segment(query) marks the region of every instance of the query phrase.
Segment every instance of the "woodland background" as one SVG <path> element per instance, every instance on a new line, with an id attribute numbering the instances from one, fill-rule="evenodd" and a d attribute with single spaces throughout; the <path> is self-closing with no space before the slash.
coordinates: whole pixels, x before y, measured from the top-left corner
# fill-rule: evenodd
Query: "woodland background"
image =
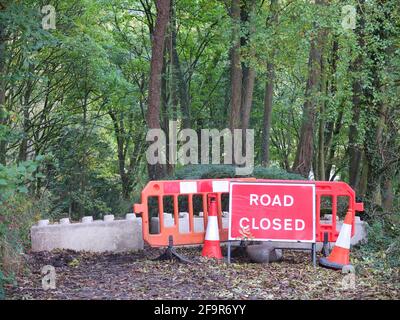
<path id="1" fill-rule="evenodd" d="M 20 253 L 29 247 L 29 227 L 40 218 L 70 217 L 75 220 L 87 214 L 99 218 L 108 213 L 119 215 L 127 213 L 148 179 L 232 176 L 233 167 L 199 166 L 187 168 L 178 165 L 148 166 L 144 155 L 148 144 L 145 139 L 148 128 L 161 128 L 168 132 L 168 120 L 177 120 L 180 128 L 255 129 L 255 176 L 270 178 L 312 178 L 318 180 L 341 180 L 349 183 L 366 206 L 364 217 L 371 225 L 369 244 L 365 248 L 377 264 L 399 266 L 400 122 L 400 5 L 398 0 L 224 0 L 95 0 L 13 1 L 1 0 L 0 6 L 0 297 L 2 283 L 10 281 L 20 265 Z M 56 9 L 56 29 L 43 30 L 41 9 L 50 3 Z M 342 8 L 345 4 L 356 7 L 356 29 L 343 29 Z"/>

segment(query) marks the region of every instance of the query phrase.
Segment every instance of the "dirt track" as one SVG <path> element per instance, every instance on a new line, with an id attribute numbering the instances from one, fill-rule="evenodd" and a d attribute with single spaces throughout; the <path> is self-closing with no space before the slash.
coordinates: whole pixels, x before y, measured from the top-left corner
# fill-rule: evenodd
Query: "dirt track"
<path id="1" fill-rule="evenodd" d="M 119 254 L 102 254 L 78 253 L 70 251 L 58 251 L 50 253 L 32 253 L 27 255 L 27 265 L 23 274 L 18 276 L 16 286 L 6 286 L 7 299 L 400 299 L 399 272 L 386 272 L 363 268 L 356 273 L 356 289 L 342 290 L 342 282 L 344 275 L 339 272 L 321 268 L 313 269 L 308 252 L 284 251 L 284 259 L 281 263 L 263 264 L 249 263 L 245 257 L 237 257 L 231 265 L 202 260 L 199 248 L 177 250 L 195 263 L 185 264 L 172 261 L 151 261 L 162 252 L 156 249 L 147 249 L 143 252 Z M 41 268 L 45 265 L 53 265 L 56 270 L 56 290 L 43 291 L 41 281 Z"/>

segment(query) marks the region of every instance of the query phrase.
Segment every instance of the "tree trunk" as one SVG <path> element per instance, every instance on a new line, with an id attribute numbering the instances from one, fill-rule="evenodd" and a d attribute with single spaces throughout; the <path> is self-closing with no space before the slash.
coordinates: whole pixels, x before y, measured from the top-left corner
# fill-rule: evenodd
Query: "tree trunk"
<path id="1" fill-rule="evenodd" d="M 381 188 L 381 181 L 383 177 L 381 173 L 382 163 L 384 162 L 383 155 L 383 131 L 388 109 L 386 103 L 378 102 L 378 109 L 375 114 L 377 117 L 375 126 L 373 123 L 374 119 L 370 119 L 368 128 L 370 128 L 367 133 L 367 137 L 365 146 L 366 152 L 366 159 L 368 162 L 369 171 L 367 189 L 367 196 L 375 202 L 375 204 L 382 205 Z M 379 89 L 380 82 L 377 78 L 374 87 Z M 372 111 L 370 118 L 374 118 L 374 114 Z"/>
<path id="2" fill-rule="evenodd" d="M 351 187 L 355 189 L 359 183 L 360 173 L 360 166 L 361 152 L 360 148 L 357 143 L 358 137 L 358 126 L 360 117 L 361 99 L 362 94 L 361 79 L 356 79 L 353 84 L 353 109 L 352 122 L 349 129 L 349 183 Z M 356 62 L 354 66 L 358 67 L 360 62 Z"/>
<path id="3" fill-rule="evenodd" d="M 255 49 L 252 43 L 252 36 L 255 32 L 255 16 L 256 0 L 251 0 L 248 8 L 245 4 L 242 17 L 243 21 L 249 24 L 246 37 L 243 40 L 243 44 L 249 45 L 249 57 L 250 61 L 247 66 L 245 64 L 243 67 L 243 71 L 242 75 L 243 79 L 242 89 L 241 114 L 242 142 L 242 154 L 246 153 L 246 131 L 249 127 L 250 117 L 252 107 L 254 87 L 255 84 L 256 72 L 253 65 L 252 66 L 253 61 L 251 61 L 255 55 Z"/>
<path id="4" fill-rule="evenodd" d="M 231 130 L 240 128 L 240 117 L 241 103 L 242 81 L 242 72 L 240 54 L 240 11 L 241 13 L 240 4 L 240 0 L 232 0 L 231 11 L 231 15 L 233 27 L 232 32 L 231 64 L 231 101 L 230 124 L 230 128 Z"/>
<path id="5" fill-rule="evenodd" d="M 4 78 L 5 67 L 5 63 L 6 43 L 5 25 L 0 21 L 0 164 L 6 165 L 6 143 L 5 139 L 1 139 L 1 131 L 4 130 L 7 123 L 7 119 L 5 109 L 5 90 L 6 92 L 5 86 L 6 86 Z"/>
<path id="6" fill-rule="evenodd" d="M 316 172 L 318 180 L 324 181 L 326 180 L 325 171 L 325 150 L 326 152 L 325 143 L 326 116 L 326 102 L 325 100 L 320 103 L 319 116 L 320 116 L 319 123 L 318 139 L 317 168 Z M 328 84 L 327 86 L 328 70 L 329 68 L 325 67 L 327 64 L 325 59 L 321 56 L 321 73 L 322 71 L 321 80 L 321 92 L 326 96 L 328 96 Z"/>
<path id="7" fill-rule="evenodd" d="M 29 74 L 27 81 L 24 95 L 22 109 L 23 107 L 23 136 L 19 149 L 18 161 L 25 161 L 27 160 L 28 150 L 28 130 L 30 121 L 29 112 L 29 107 L 30 99 L 33 88 L 32 80 L 32 76 L 30 75 Z M 29 73 L 32 74 L 34 73 L 34 69 L 32 64 L 30 64 L 29 67 Z"/>
<path id="8" fill-rule="evenodd" d="M 270 137 L 272 117 L 273 100 L 274 84 L 275 74 L 274 65 L 272 61 L 267 64 L 267 78 L 265 90 L 264 103 L 264 113 L 263 124 L 262 147 L 262 166 L 268 167 L 270 163 L 270 150 L 269 152 L 270 144 Z"/>
<path id="9" fill-rule="evenodd" d="M 274 59 L 274 49 L 273 51 L 270 60 L 267 64 L 267 77 L 265 89 L 264 102 L 264 111 L 263 124 L 262 139 L 261 162 L 262 166 L 268 167 L 270 163 L 270 137 L 272 118 L 273 99 L 274 89 L 275 72 Z M 277 22 L 278 18 L 277 9 L 277 0 L 271 0 L 270 5 L 270 9 L 271 13 L 268 19 L 267 24 L 271 25 Z"/>
<path id="10" fill-rule="evenodd" d="M 358 143 L 358 128 L 361 110 L 362 98 L 363 97 L 362 80 L 360 73 L 362 71 L 363 63 L 363 51 L 365 46 L 364 33 L 365 20 L 364 13 L 364 8 L 360 8 L 364 5 L 364 0 L 361 0 L 357 7 L 357 13 L 359 17 L 359 21 L 358 26 L 355 31 L 358 38 L 358 54 L 351 68 L 354 77 L 352 86 L 353 94 L 352 100 L 353 104 L 353 109 L 352 122 L 349 129 L 349 185 L 357 191 L 357 188 L 360 180 L 361 168 L 361 160 L 362 152 Z"/>
<path id="11" fill-rule="evenodd" d="M 385 62 L 382 62 L 381 57 L 387 55 L 388 51 L 378 46 L 378 50 L 368 50 L 368 57 L 371 61 L 369 74 L 372 79 L 372 88 L 366 88 L 365 93 L 367 100 L 367 108 L 366 112 L 368 112 L 366 132 L 366 137 L 364 146 L 366 158 L 369 169 L 367 189 L 367 197 L 379 206 L 383 205 L 381 191 L 385 184 L 385 179 L 391 176 L 386 176 L 382 170 L 385 165 L 385 140 L 389 136 L 387 131 L 390 124 L 388 121 L 390 112 L 388 97 L 387 87 L 385 84 L 386 80 L 381 73 L 382 69 L 387 72 L 387 67 L 390 60 L 385 56 Z M 387 41 L 389 36 L 389 32 L 384 27 L 382 23 L 376 25 L 376 27 L 372 34 L 378 43 L 383 43 Z M 379 2 L 377 10 L 384 11 L 383 3 Z M 389 148 L 392 148 L 394 143 L 389 143 Z"/>
<path id="12" fill-rule="evenodd" d="M 303 116 L 302 125 L 300 133 L 300 138 L 293 167 L 293 171 L 302 175 L 307 178 L 311 170 L 314 150 L 314 138 L 315 120 L 318 101 L 317 93 L 321 91 L 321 76 L 322 72 L 321 67 L 321 59 L 325 38 L 325 34 L 324 30 L 318 30 L 311 41 L 311 46 L 308 65 L 309 69 L 309 74 L 306 87 L 305 102 L 303 108 Z M 315 3 L 320 6 L 325 5 L 325 0 L 316 0 Z"/>
<path id="13" fill-rule="evenodd" d="M 248 66 L 244 66 L 243 71 L 243 84 L 241 107 L 241 127 L 243 131 L 243 146 L 245 150 L 245 130 L 248 129 L 252 104 L 256 72 L 252 64 L 251 60 Z M 249 54 L 250 60 L 255 56 L 255 50 L 251 42 L 251 37 L 255 32 L 255 23 L 254 19 L 255 13 L 256 1 L 252 0 L 249 5 L 249 8 L 245 7 L 245 11 L 243 16 L 244 22 L 248 22 L 249 28 L 246 38 L 243 39 L 244 44 L 246 44 L 250 46 Z"/>
<path id="14" fill-rule="evenodd" d="M 386 177 L 383 182 L 382 187 L 382 206 L 385 212 L 389 212 L 393 211 L 394 200 L 395 196 L 393 190 L 393 177 Z"/>
<path id="15" fill-rule="evenodd" d="M 176 37 L 177 39 L 176 22 L 176 17 L 173 3 L 171 0 L 171 53 L 172 79 L 172 83 L 173 93 L 179 97 L 179 101 L 183 128 L 190 128 L 191 124 L 190 107 L 189 94 L 186 81 L 185 81 L 180 62 L 179 56 L 177 50 Z"/>
<path id="16" fill-rule="evenodd" d="M 361 158 L 361 167 L 360 181 L 359 179 L 357 194 L 361 197 L 365 197 L 367 192 L 368 182 L 369 167 L 368 163 L 366 159 L 365 153 L 362 153 Z"/>
<path id="17" fill-rule="evenodd" d="M 343 112 L 343 107 L 340 102 L 339 106 L 339 111 L 336 120 L 328 120 L 326 123 L 324 133 L 325 136 L 324 141 L 325 174 L 324 175 L 326 180 L 330 179 L 337 144 L 334 139 L 340 132 L 342 126 Z M 334 37 L 332 48 L 331 60 L 329 64 L 330 68 L 331 81 L 330 82 L 329 91 L 331 96 L 335 97 L 336 92 L 337 88 L 335 74 L 336 74 L 338 55 L 338 40 Z"/>
<path id="18" fill-rule="evenodd" d="M 325 122 L 324 115 L 325 111 L 324 107 L 321 111 L 321 116 L 319 124 L 318 145 L 318 180 L 322 181 L 326 180 L 325 171 L 325 152 L 324 138 Z"/>
<path id="19" fill-rule="evenodd" d="M 113 124 L 115 137 L 116 137 L 117 145 L 118 165 L 122 188 L 122 193 L 123 199 L 129 200 L 130 186 L 130 179 L 126 171 L 126 141 L 125 136 L 126 136 L 124 127 L 123 122 L 123 114 L 121 111 L 120 119 L 117 118 L 116 113 L 111 110 L 110 109 L 108 113 L 112 120 Z"/>
<path id="20" fill-rule="evenodd" d="M 170 37 L 166 35 L 165 40 L 163 60 L 163 64 L 161 80 L 161 127 L 165 133 L 166 139 L 166 150 L 169 150 L 170 145 L 169 134 L 169 109 L 172 103 L 173 112 L 172 113 L 176 112 L 174 104 L 176 102 L 176 98 L 173 95 L 172 89 L 172 84 L 173 80 L 168 76 L 169 72 L 167 66 L 172 67 L 172 61 L 169 59 L 168 61 L 168 53 L 167 46 L 170 41 Z M 165 173 L 170 174 L 174 171 L 174 166 L 171 162 L 171 160 L 169 157 L 169 152 L 166 152 L 166 158 Z M 175 101 L 172 101 L 173 98 Z"/>
<path id="21" fill-rule="evenodd" d="M 329 180 L 331 176 L 331 173 L 334 162 L 334 160 L 336 149 L 338 142 L 333 139 L 338 136 L 340 133 L 341 129 L 343 125 L 343 108 L 341 105 L 341 110 L 340 110 L 338 115 L 336 121 L 333 126 L 334 128 L 330 138 L 329 138 L 328 142 L 325 143 L 325 147 L 328 151 L 327 150 L 328 153 L 325 171 L 325 177 Z"/>
<path id="22" fill-rule="evenodd" d="M 147 118 L 147 124 L 150 129 L 160 129 L 160 111 L 161 89 L 161 80 L 163 64 L 164 48 L 164 39 L 169 18 L 170 12 L 170 0 L 156 0 L 157 14 L 156 24 L 152 36 L 152 53 L 150 71 Z M 165 164 L 156 164 L 154 165 L 148 165 L 149 177 L 150 180 L 155 180 L 159 179 L 165 175 Z"/>
<path id="23" fill-rule="evenodd" d="M 242 101 L 241 107 L 242 109 L 241 113 L 242 119 L 241 127 L 243 130 L 243 137 L 245 137 L 244 132 L 245 134 L 245 129 L 248 129 L 252 104 L 254 88 L 255 80 L 256 73 L 253 67 L 246 67 L 246 71 L 244 75 Z"/>

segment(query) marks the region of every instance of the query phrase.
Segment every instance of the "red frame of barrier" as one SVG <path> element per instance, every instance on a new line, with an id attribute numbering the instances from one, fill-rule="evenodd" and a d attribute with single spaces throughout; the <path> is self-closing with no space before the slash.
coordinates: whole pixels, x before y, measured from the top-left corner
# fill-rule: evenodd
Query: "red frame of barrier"
<path id="1" fill-rule="evenodd" d="M 316 241 L 320 242 L 324 241 L 324 234 L 327 233 L 327 239 L 330 243 L 336 241 L 339 233 L 336 228 L 337 216 L 337 205 L 338 197 L 342 196 L 350 198 L 349 199 L 347 212 L 351 212 L 352 218 L 352 236 L 354 235 L 355 229 L 355 212 L 363 211 L 363 203 L 357 203 L 355 197 L 355 192 L 349 185 L 343 182 L 291 180 L 273 180 L 249 178 L 239 179 L 233 178 L 229 179 L 174 180 L 156 181 L 150 181 L 141 192 L 141 203 L 134 204 L 133 212 L 142 216 L 142 224 L 143 238 L 146 243 L 153 247 L 166 247 L 169 243 L 169 237 L 172 236 L 174 245 L 194 245 L 203 244 L 204 240 L 208 214 L 207 207 L 208 202 L 207 199 L 209 194 L 217 194 L 218 219 L 220 235 L 220 241 L 228 241 L 228 228 L 222 228 L 222 215 L 221 194 L 229 194 L 230 191 L 215 189 L 213 184 L 227 184 L 234 181 L 258 182 L 315 184 L 316 188 Z M 179 232 L 179 218 L 178 197 L 183 195 L 188 195 L 189 227 L 189 232 L 183 233 Z M 204 232 L 194 232 L 194 219 L 193 196 L 198 195 L 202 197 L 204 228 Z M 148 203 L 149 197 L 158 197 L 159 234 L 150 234 L 150 219 Z M 320 217 L 321 199 L 322 196 L 332 197 L 332 219 L 330 223 L 321 223 Z M 174 225 L 170 227 L 164 227 L 164 217 L 163 198 L 167 196 L 173 198 L 173 211 Z"/>

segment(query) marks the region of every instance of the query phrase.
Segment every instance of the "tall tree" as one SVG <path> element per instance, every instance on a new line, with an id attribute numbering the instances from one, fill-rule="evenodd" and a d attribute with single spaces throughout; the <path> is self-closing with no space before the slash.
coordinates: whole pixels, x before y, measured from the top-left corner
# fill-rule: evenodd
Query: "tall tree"
<path id="1" fill-rule="evenodd" d="M 248 46 L 248 62 L 242 64 L 243 76 L 242 74 L 243 82 L 242 86 L 241 103 L 241 127 L 243 130 L 248 129 L 251 109 L 253 101 L 253 96 L 256 73 L 253 60 L 255 55 L 255 48 L 253 38 L 256 31 L 255 21 L 256 9 L 256 0 L 252 0 L 243 5 L 243 9 L 241 11 L 241 20 L 249 26 L 247 30 L 246 35 L 242 37 L 241 46 Z M 245 137 L 244 132 L 243 133 L 243 137 Z"/>
<path id="2" fill-rule="evenodd" d="M 360 0 L 357 6 L 358 22 L 356 30 L 357 39 L 358 45 L 356 58 L 351 67 L 351 69 L 353 76 L 352 90 L 353 94 L 352 99 L 353 106 L 352 119 L 349 130 L 349 182 L 350 186 L 356 189 L 358 187 L 361 171 L 362 150 L 358 141 L 358 129 L 361 113 L 362 104 L 364 103 L 363 98 L 364 94 L 362 89 L 363 85 L 363 69 L 365 41 L 364 39 L 365 25 L 365 10 L 364 6 L 365 0 Z"/>
<path id="3" fill-rule="evenodd" d="M 338 110 L 336 118 L 328 119 L 325 126 L 324 131 L 325 136 L 323 146 L 325 150 L 324 152 L 325 168 L 325 177 L 328 181 L 330 178 L 333 165 L 334 158 L 337 146 L 337 138 L 340 132 L 343 125 L 343 101 L 341 100 L 337 102 Z M 337 79 L 336 75 L 338 60 L 338 51 L 339 47 L 337 38 L 335 37 L 333 41 L 331 52 L 329 65 L 331 78 L 329 88 L 329 94 L 333 97 L 335 97 L 337 92 Z"/>
<path id="4" fill-rule="evenodd" d="M 270 160 L 270 137 L 272 117 L 273 100 L 274 90 L 275 70 L 275 66 L 273 61 L 274 57 L 274 50 L 273 48 L 270 59 L 267 63 L 267 78 L 265 87 L 264 104 L 263 130 L 262 137 L 261 164 L 266 167 L 269 166 Z M 271 0 L 270 5 L 270 15 L 267 21 L 267 25 L 272 26 L 272 24 L 276 23 L 278 19 L 277 7 L 278 1 L 276 0 Z"/>
<path id="5" fill-rule="evenodd" d="M 5 128 L 7 121 L 5 105 L 5 90 L 6 92 L 5 83 L 5 66 L 6 44 L 6 32 L 4 23 L 3 19 L 0 19 L 0 164 L 6 165 L 6 141 L 3 133 L 2 132 Z M 6 9 L 0 2 L 0 12 Z"/>
<path id="6" fill-rule="evenodd" d="M 388 70 L 394 71 L 392 63 L 389 55 L 394 52 L 396 46 L 393 41 L 393 37 L 398 39 L 398 28 L 385 28 L 384 25 L 390 25 L 395 19 L 392 12 L 395 12 L 395 6 L 389 1 L 378 1 L 375 7 L 371 8 L 372 14 L 373 28 L 369 29 L 374 40 L 374 48 L 368 48 L 367 52 L 370 63 L 368 65 L 369 77 L 372 81 L 365 91 L 367 101 L 366 105 L 368 114 L 367 122 L 366 135 L 364 141 L 365 158 L 368 167 L 367 190 L 367 195 L 370 201 L 375 204 L 390 207 L 390 202 L 387 198 L 388 192 L 383 190 L 390 185 L 390 180 L 387 176 L 392 170 L 386 172 L 388 151 L 387 148 L 395 148 L 395 144 L 391 146 L 385 146 L 385 140 L 390 140 L 386 136 L 390 137 L 391 133 L 387 131 L 387 127 L 394 129 L 390 123 L 390 113 L 394 113 L 398 106 L 390 105 L 393 103 L 388 90 L 393 84 L 391 83 Z"/>
<path id="7" fill-rule="evenodd" d="M 150 129 L 160 129 L 160 115 L 161 93 L 161 79 L 163 67 L 164 55 L 164 39 L 170 15 L 170 0 L 156 0 L 157 13 L 156 24 L 152 36 L 152 52 L 150 70 L 147 117 L 147 124 Z M 161 164 L 149 165 L 148 164 L 149 177 L 152 181 L 160 178 L 165 175 L 165 165 Z"/>
<path id="8" fill-rule="evenodd" d="M 229 121 L 231 130 L 238 129 L 240 128 L 241 121 L 240 120 L 241 100 L 242 90 L 242 71 L 240 53 L 240 15 L 241 13 L 240 0 L 232 0 L 231 5 L 232 33 L 232 46 L 230 52 L 231 74 L 231 105 Z"/>
<path id="9" fill-rule="evenodd" d="M 247 46 L 248 50 L 248 59 L 247 63 L 242 63 L 242 81 L 241 108 L 241 118 L 242 140 L 242 152 L 244 153 L 246 149 L 246 130 L 249 127 L 250 117 L 253 101 L 253 96 L 256 76 L 256 72 L 253 61 L 256 53 L 254 41 L 253 39 L 256 31 L 256 8 L 257 0 L 252 0 L 243 4 L 241 19 L 244 25 L 248 25 L 246 33 L 241 40 L 241 46 Z"/>
<path id="10" fill-rule="evenodd" d="M 174 96 L 179 97 L 179 102 L 182 120 L 183 128 L 191 128 L 189 98 L 187 85 L 182 69 L 177 49 L 177 39 L 176 10 L 175 8 L 176 4 L 171 0 L 171 19 L 170 26 L 171 32 L 170 43 L 171 69 L 171 85 L 172 89 L 171 95 Z M 175 98 L 175 103 L 173 102 L 175 106 L 178 99 Z"/>
<path id="11" fill-rule="evenodd" d="M 309 73 L 306 87 L 305 100 L 303 108 L 303 116 L 300 134 L 300 140 L 297 148 L 296 155 L 292 170 L 306 177 L 308 177 L 312 167 L 312 162 L 314 151 L 314 140 L 315 122 L 317 107 L 319 102 L 318 95 L 321 91 L 321 78 L 322 72 L 321 68 L 322 64 L 322 54 L 325 38 L 325 31 L 319 27 L 319 30 L 315 30 L 312 36 L 309 57 L 308 67 Z M 326 0 L 315 0 L 316 5 L 320 7 L 321 13 L 326 3 Z"/>

